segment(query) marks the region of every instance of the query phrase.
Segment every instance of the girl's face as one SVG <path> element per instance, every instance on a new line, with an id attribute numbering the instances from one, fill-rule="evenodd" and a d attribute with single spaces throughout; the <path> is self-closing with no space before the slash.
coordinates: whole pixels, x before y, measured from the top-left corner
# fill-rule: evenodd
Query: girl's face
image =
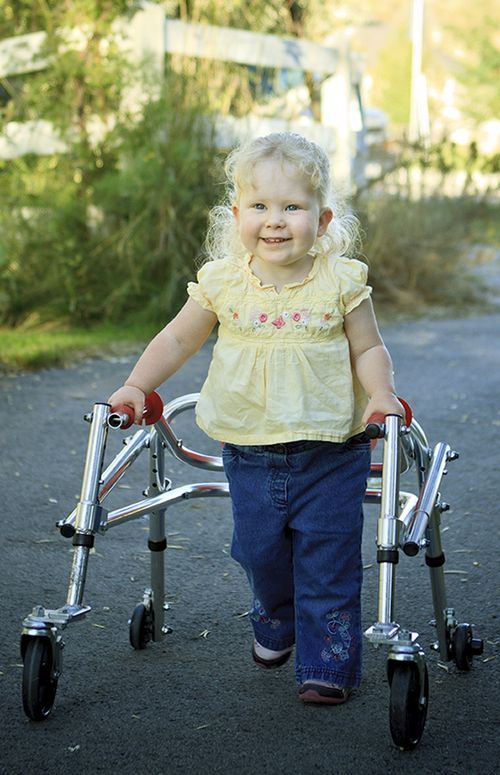
<path id="1" fill-rule="evenodd" d="M 270 159 L 256 164 L 253 169 L 253 176 L 249 186 L 241 191 L 238 202 L 232 209 L 237 222 L 240 239 L 247 250 L 258 260 L 276 268 L 293 267 L 294 272 L 300 271 L 301 263 L 305 266 L 311 264 L 309 253 L 317 237 L 324 234 L 333 214 L 329 208 L 321 208 L 315 194 L 294 165 L 275 159 Z"/>

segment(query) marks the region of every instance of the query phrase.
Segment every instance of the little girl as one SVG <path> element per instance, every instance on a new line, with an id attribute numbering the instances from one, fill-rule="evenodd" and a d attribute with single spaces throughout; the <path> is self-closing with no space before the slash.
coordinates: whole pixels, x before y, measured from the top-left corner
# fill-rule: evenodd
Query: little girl
<path id="1" fill-rule="evenodd" d="M 188 288 L 189 298 L 178 314 L 149 344 L 123 387 L 109 398 L 110 405 L 129 404 L 140 422 L 145 396 L 162 383 L 202 346 L 218 321 L 219 328 L 210 368 L 197 405 L 197 423 L 211 437 L 223 442 L 223 461 L 231 493 L 234 523 L 232 555 L 247 572 L 253 595 L 250 617 L 254 632 L 252 659 L 266 669 L 285 664 L 295 645 L 295 672 L 302 701 L 340 705 L 360 683 L 362 638 L 360 613 L 362 504 L 370 462 L 370 446 L 362 430 L 371 414 L 404 414 L 395 394 L 391 360 L 380 336 L 370 298 L 366 265 L 347 257 L 356 240 L 356 221 L 332 201 L 328 156 L 317 145 L 294 133 L 276 133 L 251 141 L 232 152 L 225 163 L 229 182 L 227 203 L 212 210 L 207 245 L 208 259 Z"/>

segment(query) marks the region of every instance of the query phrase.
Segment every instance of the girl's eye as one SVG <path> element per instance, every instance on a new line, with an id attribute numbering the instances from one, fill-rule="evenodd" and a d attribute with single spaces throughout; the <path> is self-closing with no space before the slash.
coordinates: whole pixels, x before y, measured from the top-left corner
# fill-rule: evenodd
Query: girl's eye
<path id="1" fill-rule="evenodd" d="M 296 210 L 300 209 L 298 205 L 294 204 L 289 204 L 286 209 L 289 210 L 294 211 L 298 211 Z"/>
<path id="2" fill-rule="evenodd" d="M 253 206 L 254 208 L 258 210 L 262 210 L 265 209 L 265 205 L 262 203 L 255 203 Z"/>

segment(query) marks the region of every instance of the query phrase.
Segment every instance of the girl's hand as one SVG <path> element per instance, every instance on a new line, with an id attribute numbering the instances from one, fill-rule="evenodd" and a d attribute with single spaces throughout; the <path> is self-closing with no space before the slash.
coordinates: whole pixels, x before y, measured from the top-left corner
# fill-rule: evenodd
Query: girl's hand
<path id="1" fill-rule="evenodd" d="M 404 420 L 405 416 L 405 410 L 395 394 L 391 392 L 380 392 L 372 394 L 362 418 L 363 425 L 367 425 L 371 417 L 376 414 L 389 415 L 400 415 Z"/>
<path id="2" fill-rule="evenodd" d="M 125 385 L 116 391 L 109 397 L 107 402 L 114 408 L 120 405 L 125 405 L 131 408 L 134 412 L 134 422 L 139 425 L 141 425 L 143 416 L 145 397 L 144 392 L 139 388 L 133 386 Z"/>

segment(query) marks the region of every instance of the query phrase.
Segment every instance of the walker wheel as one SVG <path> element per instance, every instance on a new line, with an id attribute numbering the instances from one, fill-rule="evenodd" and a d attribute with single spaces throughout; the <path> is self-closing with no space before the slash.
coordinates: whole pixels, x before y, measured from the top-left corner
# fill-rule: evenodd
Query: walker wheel
<path id="1" fill-rule="evenodd" d="M 419 742 L 423 733 L 427 714 L 429 686 L 427 667 L 425 667 L 424 688 L 422 704 L 420 697 L 421 692 L 419 667 L 415 662 L 395 662 L 390 679 L 390 729 L 393 741 L 401 750 L 412 750 Z"/>
<path id="2" fill-rule="evenodd" d="M 23 659 L 24 663 L 22 683 L 22 695 L 24 711 L 29 718 L 35 721 L 39 721 L 48 717 L 52 709 L 56 693 L 58 680 L 53 671 L 53 646 L 48 636 L 32 636 L 27 638 Z"/>
<path id="3" fill-rule="evenodd" d="M 153 618 L 152 611 L 147 608 L 143 603 L 136 605 L 129 623 L 129 637 L 131 646 L 137 650 L 145 649 L 148 643 L 152 640 L 153 632 Z"/>
<path id="4" fill-rule="evenodd" d="M 459 670 L 467 671 L 471 670 L 473 657 L 472 650 L 472 639 L 473 635 L 471 626 L 468 624 L 458 624 L 453 634 L 453 651 L 455 663 Z"/>
<path id="5" fill-rule="evenodd" d="M 468 671 L 472 668 L 473 658 L 474 655 L 481 655 L 483 652 L 483 640 L 473 638 L 473 630 L 470 624 L 463 623 L 457 625 L 453 634 L 453 641 L 452 648 L 456 666 L 459 670 Z"/>

